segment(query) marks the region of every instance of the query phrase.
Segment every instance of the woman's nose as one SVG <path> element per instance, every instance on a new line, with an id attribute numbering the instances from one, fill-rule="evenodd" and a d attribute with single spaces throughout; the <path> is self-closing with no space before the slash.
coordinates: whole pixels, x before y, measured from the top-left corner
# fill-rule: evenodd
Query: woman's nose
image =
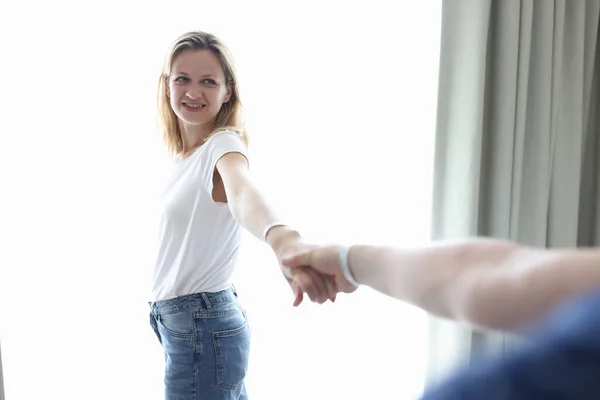
<path id="1" fill-rule="evenodd" d="M 190 99 L 197 100 L 201 98 L 202 96 L 200 91 L 198 90 L 189 90 L 186 92 L 186 96 L 190 98 Z"/>
<path id="2" fill-rule="evenodd" d="M 186 93 L 186 97 L 187 96 L 191 99 L 196 100 L 200 99 L 202 96 L 202 91 L 200 87 L 194 85 L 194 86 L 189 87 Z"/>

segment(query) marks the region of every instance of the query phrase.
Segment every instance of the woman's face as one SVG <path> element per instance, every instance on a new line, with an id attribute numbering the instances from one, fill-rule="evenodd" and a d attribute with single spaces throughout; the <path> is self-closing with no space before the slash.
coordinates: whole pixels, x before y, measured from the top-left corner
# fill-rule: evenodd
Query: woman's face
<path id="1" fill-rule="evenodd" d="M 225 78 L 219 59 L 209 50 L 183 50 L 174 61 L 168 83 L 167 92 L 172 109 L 182 123 L 192 126 L 197 125 L 208 125 L 212 130 L 215 119 L 223 104 L 230 100 L 231 93 L 230 88 L 226 85 Z"/>

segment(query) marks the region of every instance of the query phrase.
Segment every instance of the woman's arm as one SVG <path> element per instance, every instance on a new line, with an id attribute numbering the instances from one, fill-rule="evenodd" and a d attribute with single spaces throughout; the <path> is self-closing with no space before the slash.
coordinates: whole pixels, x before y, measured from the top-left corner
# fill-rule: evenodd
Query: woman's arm
<path id="1" fill-rule="evenodd" d="M 260 240 L 264 240 L 263 231 L 268 225 L 277 222 L 278 218 L 252 180 L 249 172 L 246 158 L 240 153 L 232 152 L 226 154 L 217 161 L 216 168 L 224 188 L 227 202 L 234 217 L 243 227 Z M 326 277 L 307 267 L 292 274 L 286 267 L 281 269 L 288 280 L 297 297 L 294 305 L 298 305 L 302 300 L 302 291 L 307 293 L 312 301 L 322 303 L 329 299 L 334 299 L 336 294 L 335 287 Z M 312 248 L 303 242 L 298 232 L 286 226 L 276 226 L 267 233 L 266 241 L 273 250 L 279 260 L 287 255 Z M 300 287 L 301 291 L 296 290 L 294 284 Z"/>
<path id="2" fill-rule="evenodd" d="M 528 321 L 539 318 L 567 297 L 578 294 L 600 287 L 600 250 L 545 250 L 522 246 L 511 242 L 482 238 L 453 242 L 438 242 L 426 247 L 415 249 L 357 245 L 351 248 L 348 258 L 350 268 L 357 281 L 385 294 L 410 303 L 438 316 L 465 321 L 489 329 L 511 330 Z M 343 279 L 339 266 L 339 247 L 321 247 L 283 261 L 285 266 L 308 265 L 325 274 L 335 274 L 338 280 Z"/>

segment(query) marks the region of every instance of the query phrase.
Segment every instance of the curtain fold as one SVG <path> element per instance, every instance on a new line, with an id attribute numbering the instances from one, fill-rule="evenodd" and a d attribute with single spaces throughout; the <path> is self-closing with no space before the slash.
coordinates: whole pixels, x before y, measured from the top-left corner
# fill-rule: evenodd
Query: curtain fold
<path id="1" fill-rule="evenodd" d="M 598 95 L 599 77 L 598 24 L 600 13 L 600 0 L 444 0 L 443 7 L 434 179 L 432 234 L 433 240 L 477 235 L 502 238 L 540 247 L 593 246 L 600 244 L 600 220 L 597 212 L 600 162 L 599 151 Z M 506 335 L 476 331 L 468 326 L 432 318 L 431 327 L 428 384 L 434 384 L 455 368 L 482 354 L 501 351 L 519 343 Z"/>

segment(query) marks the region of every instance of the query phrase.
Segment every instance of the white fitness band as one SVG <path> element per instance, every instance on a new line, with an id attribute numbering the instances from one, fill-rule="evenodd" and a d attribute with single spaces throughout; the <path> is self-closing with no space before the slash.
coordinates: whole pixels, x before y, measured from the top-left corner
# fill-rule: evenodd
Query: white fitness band
<path id="1" fill-rule="evenodd" d="M 350 246 L 343 246 L 340 251 L 339 258 L 340 266 L 345 278 L 349 283 L 355 287 L 359 287 L 359 283 L 355 279 L 350 270 L 349 261 L 348 262 L 349 256 Z"/>
<path id="2" fill-rule="evenodd" d="M 285 226 L 287 225 L 281 222 L 275 222 L 270 224 L 269 224 L 264 228 L 263 233 L 263 239 L 266 243 L 267 239 L 267 236 L 270 230 L 275 227 L 280 226 Z"/>

